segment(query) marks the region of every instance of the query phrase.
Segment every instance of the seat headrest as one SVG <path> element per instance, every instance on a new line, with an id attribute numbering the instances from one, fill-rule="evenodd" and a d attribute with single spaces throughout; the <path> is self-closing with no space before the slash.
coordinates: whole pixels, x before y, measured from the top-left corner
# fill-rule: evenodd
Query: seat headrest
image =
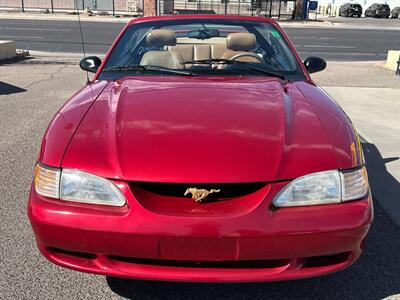
<path id="1" fill-rule="evenodd" d="M 250 33 L 229 33 L 226 38 L 227 48 L 234 51 L 248 51 L 255 48 L 256 44 L 256 38 L 254 34 Z"/>
<path id="2" fill-rule="evenodd" d="M 173 46 L 176 45 L 176 37 L 175 32 L 169 29 L 154 29 L 147 35 L 146 40 L 147 45 L 153 47 L 169 46 Z"/>

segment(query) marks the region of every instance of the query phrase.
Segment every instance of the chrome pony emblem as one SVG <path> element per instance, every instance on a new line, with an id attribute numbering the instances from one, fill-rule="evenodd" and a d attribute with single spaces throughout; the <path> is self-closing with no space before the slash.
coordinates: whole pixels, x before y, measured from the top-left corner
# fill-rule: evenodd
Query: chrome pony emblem
<path id="1" fill-rule="evenodd" d="M 219 193 L 220 191 L 220 189 L 213 189 L 209 190 L 203 189 L 198 189 L 194 187 L 190 187 L 192 188 L 187 188 L 184 194 L 184 196 L 187 196 L 189 193 L 192 194 L 192 200 L 193 198 L 196 202 L 200 202 L 203 200 L 210 194 L 215 193 Z"/>

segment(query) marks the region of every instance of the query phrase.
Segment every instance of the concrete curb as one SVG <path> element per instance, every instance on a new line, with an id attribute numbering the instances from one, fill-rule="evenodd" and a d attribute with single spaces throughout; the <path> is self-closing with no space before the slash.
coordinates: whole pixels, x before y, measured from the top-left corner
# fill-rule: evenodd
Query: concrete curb
<path id="1" fill-rule="evenodd" d="M 341 29 L 351 29 L 374 30 L 382 30 L 382 27 L 376 26 L 355 25 L 353 24 L 335 23 L 328 20 L 311 21 L 288 21 L 282 20 L 277 22 L 284 28 L 318 28 Z M 14 13 L 0 12 L 0 19 L 7 20 L 24 20 L 47 21 L 62 21 L 77 22 L 78 18 L 77 15 L 57 13 L 53 14 L 25 13 Z M 91 22 L 116 23 L 125 24 L 137 17 L 131 17 L 93 16 L 90 17 L 82 14 L 80 18 L 82 22 Z M 385 30 L 400 31 L 400 26 L 391 26 L 389 27 L 384 27 Z"/>
<path id="2" fill-rule="evenodd" d="M 71 21 L 73 22 L 78 20 L 77 15 L 69 14 L 58 13 L 52 14 L 28 13 L 14 13 L 0 12 L 0 19 L 30 20 L 47 21 Z M 283 27 L 330 27 L 336 25 L 328 20 L 324 20 L 314 21 L 313 20 L 307 21 L 295 21 L 289 20 L 287 21 L 283 20 L 277 22 Z M 88 16 L 81 13 L 80 18 L 82 22 L 101 22 L 122 23 L 126 23 L 137 17 L 127 17 L 97 16 Z"/>
<path id="3" fill-rule="evenodd" d="M 398 65 L 398 61 L 400 61 L 400 50 L 389 50 L 388 53 L 385 67 L 390 70 L 395 71 L 397 70 Z"/>
<path id="4" fill-rule="evenodd" d="M 12 20 L 24 20 L 47 21 L 65 21 L 78 22 L 78 16 L 71 14 L 45 14 L 17 13 L 0 13 L 0 19 L 7 20 L 11 19 Z M 98 16 L 93 16 L 91 17 L 81 14 L 79 19 L 83 22 L 99 22 L 122 23 L 127 23 L 131 20 L 136 18 L 134 17 L 114 17 L 106 16 L 108 17 Z"/>
<path id="5" fill-rule="evenodd" d="M 370 25 L 356 25 L 350 24 L 352 25 L 341 23 L 333 23 L 333 28 L 340 29 L 353 29 L 372 30 L 380 30 L 399 31 L 400 29 L 400 23 L 399 26 L 387 26 L 383 27 Z"/>
<path id="6" fill-rule="evenodd" d="M 16 49 L 15 42 L 10 40 L 11 41 L 0 41 L 0 60 L 8 59 L 13 58 L 16 56 Z"/>
<path id="7" fill-rule="evenodd" d="M 30 56 L 47 58 L 54 57 L 60 57 L 83 58 L 83 54 L 80 52 L 73 53 L 63 52 L 54 52 L 36 51 L 29 51 L 30 55 Z M 87 53 L 86 56 L 97 56 L 101 58 L 105 56 L 105 53 Z"/>
<path id="8" fill-rule="evenodd" d="M 78 20 L 78 15 L 57 13 L 53 14 L 26 13 L 0 13 L 0 19 L 30 20 L 47 21 L 69 21 L 74 22 Z M 100 22 L 123 23 L 127 23 L 137 17 L 123 17 L 101 16 L 88 16 L 81 13 L 80 18 L 82 22 Z M 325 26 L 332 26 L 332 23 L 324 20 L 325 21 L 314 22 L 316 21 L 281 21 L 279 22 L 281 26 L 318 26 L 316 27 Z"/>
<path id="9" fill-rule="evenodd" d="M 371 25 L 361 25 L 331 22 L 328 17 L 321 17 L 321 19 L 305 21 L 283 20 L 277 21 L 281 26 L 290 28 L 294 27 L 301 28 L 323 28 L 346 29 L 380 30 L 382 30 L 383 27 Z M 29 12 L 23 13 L 19 13 L 3 11 L 0 11 L 0 19 L 28 20 L 47 21 L 69 21 L 74 22 L 78 20 L 77 15 L 59 12 L 53 14 L 33 13 Z M 134 16 L 120 16 L 116 17 L 110 16 L 98 16 L 100 15 L 88 16 L 82 13 L 80 16 L 82 22 L 101 22 L 120 23 L 124 24 L 138 17 Z M 388 26 L 383 28 L 386 30 L 400 30 L 400 26 Z"/>

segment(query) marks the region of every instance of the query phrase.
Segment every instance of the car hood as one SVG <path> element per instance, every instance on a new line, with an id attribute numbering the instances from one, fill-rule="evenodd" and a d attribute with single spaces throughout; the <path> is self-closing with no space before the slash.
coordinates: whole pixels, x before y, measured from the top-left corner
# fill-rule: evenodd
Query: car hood
<path id="1" fill-rule="evenodd" d="M 64 155 L 62 166 L 66 168 L 76 168 L 109 178 L 136 181 L 195 183 L 220 182 L 261 182 L 291 179 L 305 174 L 339 167 L 335 151 L 314 110 L 295 84 L 283 82 L 274 78 L 241 78 L 131 77 L 109 84 L 89 110 L 72 139 Z"/>

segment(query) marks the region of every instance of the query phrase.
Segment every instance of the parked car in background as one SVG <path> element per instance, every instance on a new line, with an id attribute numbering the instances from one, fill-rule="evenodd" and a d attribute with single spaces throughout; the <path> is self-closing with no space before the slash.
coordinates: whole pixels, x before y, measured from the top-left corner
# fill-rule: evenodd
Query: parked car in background
<path id="1" fill-rule="evenodd" d="M 390 14 L 390 9 L 389 5 L 385 4 L 379 4 L 375 3 L 373 4 L 365 10 L 365 17 L 382 18 L 388 18 Z"/>
<path id="2" fill-rule="evenodd" d="M 345 17 L 352 17 L 356 16 L 357 17 L 361 17 L 362 13 L 362 7 L 360 4 L 352 3 L 346 3 L 341 6 L 339 11 L 339 15 Z"/>
<path id="3" fill-rule="evenodd" d="M 399 7 L 395 7 L 391 12 L 390 17 L 393 18 L 400 18 L 400 5 Z"/>

